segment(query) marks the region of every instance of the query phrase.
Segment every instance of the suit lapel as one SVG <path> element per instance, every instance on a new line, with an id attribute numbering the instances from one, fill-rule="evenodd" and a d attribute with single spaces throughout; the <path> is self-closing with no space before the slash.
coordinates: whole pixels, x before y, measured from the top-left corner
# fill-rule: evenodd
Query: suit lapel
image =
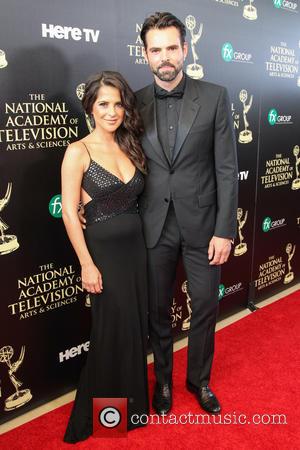
<path id="1" fill-rule="evenodd" d="M 144 97 L 142 107 L 140 108 L 140 112 L 144 122 L 145 126 L 145 133 L 147 138 L 150 142 L 156 154 L 164 163 L 170 165 L 170 162 L 162 147 L 158 137 L 157 125 L 156 110 L 154 96 L 154 89 L 153 85 L 150 85 Z"/>
<path id="2" fill-rule="evenodd" d="M 192 126 L 198 112 L 201 107 L 200 101 L 199 94 L 196 89 L 195 84 L 187 75 L 185 91 L 180 112 L 177 133 L 175 146 L 173 154 L 173 158 L 172 162 L 174 163 L 179 154 L 185 140 Z"/>

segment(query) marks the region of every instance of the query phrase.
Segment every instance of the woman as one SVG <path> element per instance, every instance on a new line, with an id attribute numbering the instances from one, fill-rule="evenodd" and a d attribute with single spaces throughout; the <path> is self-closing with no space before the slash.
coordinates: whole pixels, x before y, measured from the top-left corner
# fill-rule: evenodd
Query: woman
<path id="1" fill-rule="evenodd" d="M 118 72 L 105 71 L 90 78 L 87 83 L 82 103 L 86 113 L 94 126 L 94 130 L 81 140 L 71 144 L 66 151 L 62 165 L 62 200 L 63 220 L 69 237 L 81 265 L 83 287 L 90 293 L 91 300 L 92 322 L 89 351 L 86 364 L 82 371 L 73 409 L 63 441 L 73 443 L 85 439 L 92 434 L 92 398 L 128 398 L 128 429 L 135 427 L 130 419 L 133 414 L 148 414 L 147 367 L 146 363 L 147 307 L 146 252 L 143 238 L 140 218 L 137 212 L 137 198 L 143 189 L 145 168 L 145 160 L 139 141 L 142 130 L 141 121 L 136 108 L 134 94 L 122 76 Z M 77 213 L 80 200 L 85 207 L 86 228 L 83 232 Z"/>

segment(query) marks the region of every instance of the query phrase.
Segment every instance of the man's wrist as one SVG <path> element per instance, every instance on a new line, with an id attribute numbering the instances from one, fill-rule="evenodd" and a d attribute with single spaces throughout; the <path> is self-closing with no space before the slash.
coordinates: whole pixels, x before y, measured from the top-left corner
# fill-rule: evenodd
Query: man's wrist
<path id="1" fill-rule="evenodd" d="M 230 241 L 231 244 L 234 245 L 234 238 L 228 237 L 223 237 L 214 235 L 213 237 L 224 239 L 225 239 L 229 241 Z"/>

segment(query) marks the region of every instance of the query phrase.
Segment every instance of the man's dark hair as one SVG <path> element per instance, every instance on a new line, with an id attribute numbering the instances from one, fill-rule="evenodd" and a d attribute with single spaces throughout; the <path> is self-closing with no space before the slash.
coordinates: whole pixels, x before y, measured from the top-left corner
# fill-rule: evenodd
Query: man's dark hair
<path id="1" fill-rule="evenodd" d="M 181 45 L 183 46 L 185 41 L 186 31 L 185 25 L 175 16 L 168 12 L 157 12 L 145 19 L 142 28 L 140 35 L 144 45 L 145 49 L 147 48 L 146 40 L 146 36 L 147 32 L 151 29 L 162 29 L 166 28 L 173 27 L 177 28 L 180 34 Z"/>

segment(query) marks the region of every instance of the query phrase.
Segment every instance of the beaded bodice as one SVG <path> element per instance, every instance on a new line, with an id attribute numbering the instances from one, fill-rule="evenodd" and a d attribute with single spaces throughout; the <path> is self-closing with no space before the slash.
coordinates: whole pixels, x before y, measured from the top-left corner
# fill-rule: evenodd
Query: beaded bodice
<path id="1" fill-rule="evenodd" d="M 144 185 L 144 179 L 142 174 L 137 168 L 130 182 L 125 183 L 116 176 L 108 171 L 95 161 L 91 159 L 90 164 L 82 179 L 82 187 L 92 199 L 84 206 L 85 212 L 86 224 L 89 225 L 96 222 L 105 221 L 117 215 L 124 213 L 137 213 L 137 197 L 142 192 Z"/>

